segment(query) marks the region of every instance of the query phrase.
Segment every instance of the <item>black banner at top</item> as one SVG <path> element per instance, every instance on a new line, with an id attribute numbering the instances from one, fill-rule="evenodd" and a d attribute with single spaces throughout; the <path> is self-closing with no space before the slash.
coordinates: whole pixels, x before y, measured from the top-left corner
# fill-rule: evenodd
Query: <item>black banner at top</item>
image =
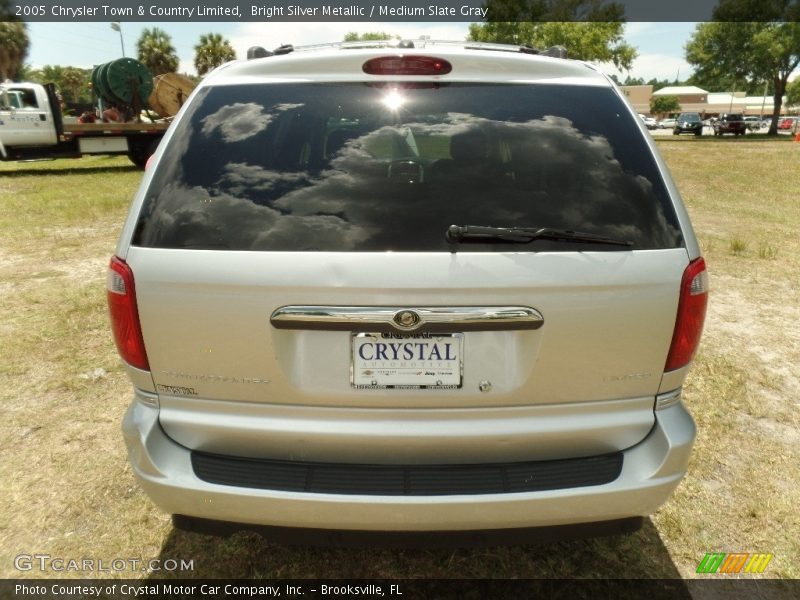
<path id="1" fill-rule="evenodd" d="M 764 0 L 760 2 L 738 2 L 734 0 L 672 0 L 668 2 L 651 0 L 320 0 L 0 0 L 0 20 L 21 20 L 35 22 L 270 22 L 338 21 L 347 22 L 399 22 L 420 21 L 443 22 L 516 21 L 570 21 L 689 22 L 718 20 L 741 21 L 800 21 L 800 0 Z"/>

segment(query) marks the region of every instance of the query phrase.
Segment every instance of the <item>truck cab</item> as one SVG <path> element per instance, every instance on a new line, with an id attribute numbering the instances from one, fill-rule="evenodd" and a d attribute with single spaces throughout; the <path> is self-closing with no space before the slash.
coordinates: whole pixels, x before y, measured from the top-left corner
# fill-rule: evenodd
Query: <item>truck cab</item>
<path id="1" fill-rule="evenodd" d="M 57 143 L 57 133 L 52 104 L 44 86 L 31 83 L 7 83 L 0 85 L 0 153 L 5 154 L 5 148 L 14 147 L 53 145 Z"/>

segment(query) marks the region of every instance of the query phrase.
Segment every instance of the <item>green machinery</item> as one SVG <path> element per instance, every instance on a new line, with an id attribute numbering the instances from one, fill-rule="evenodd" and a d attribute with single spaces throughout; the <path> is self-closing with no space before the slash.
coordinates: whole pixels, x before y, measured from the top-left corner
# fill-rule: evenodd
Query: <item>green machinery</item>
<path id="1" fill-rule="evenodd" d="M 92 73 L 91 80 L 95 94 L 107 104 L 113 104 L 128 108 L 136 115 L 141 110 L 148 107 L 148 99 L 153 90 L 153 77 L 149 69 L 143 63 L 131 58 L 121 58 L 95 67 Z"/>

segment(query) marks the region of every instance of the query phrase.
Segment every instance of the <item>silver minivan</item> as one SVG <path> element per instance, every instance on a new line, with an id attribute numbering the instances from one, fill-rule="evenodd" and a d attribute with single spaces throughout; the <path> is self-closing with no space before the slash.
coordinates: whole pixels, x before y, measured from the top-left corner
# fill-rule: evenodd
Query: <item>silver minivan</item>
<path id="1" fill-rule="evenodd" d="M 588 63 L 534 54 L 529 48 L 465 43 L 414 42 L 394 47 L 379 43 L 252 52 L 253 59 L 228 63 L 202 81 L 166 135 L 133 201 L 109 270 L 108 295 L 115 340 L 133 384 L 134 397 L 122 426 L 134 473 L 155 504 L 172 515 L 256 525 L 363 531 L 466 531 L 616 522 L 651 514 L 666 500 L 685 474 L 696 427 L 681 400 L 682 386 L 701 335 L 707 299 L 706 268 L 681 198 L 644 125 L 614 83 Z"/>

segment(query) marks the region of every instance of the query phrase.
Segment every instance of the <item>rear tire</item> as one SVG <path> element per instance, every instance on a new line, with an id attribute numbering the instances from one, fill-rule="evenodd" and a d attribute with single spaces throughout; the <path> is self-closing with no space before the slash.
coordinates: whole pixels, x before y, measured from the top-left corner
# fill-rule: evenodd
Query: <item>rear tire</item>
<path id="1" fill-rule="evenodd" d="M 148 160 L 155 152 L 161 139 L 159 138 L 154 140 L 153 139 L 133 140 L 129 143 L 129 151 L 128 156 L 132 163 L 142 170 L 144 170 Z"/>

